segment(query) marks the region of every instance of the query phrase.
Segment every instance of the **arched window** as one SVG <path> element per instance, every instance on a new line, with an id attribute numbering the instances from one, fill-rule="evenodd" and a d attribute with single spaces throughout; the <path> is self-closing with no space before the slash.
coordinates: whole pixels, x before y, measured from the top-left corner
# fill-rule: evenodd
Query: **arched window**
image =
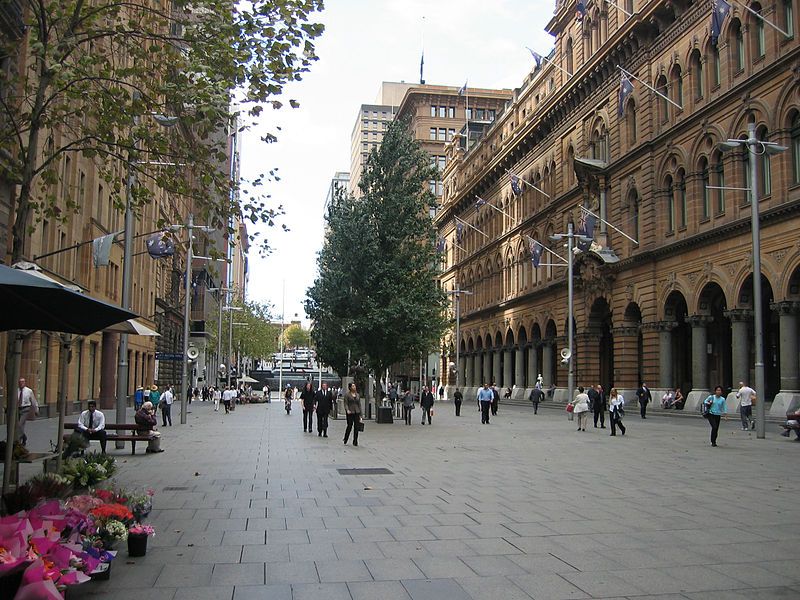
<path id="1" fill-rule="evenodd" d="M 638 135 L 637 128 L 637 109 L 635 101 L 630 97 L 625 108 L 625 117 L 628 143 L 629 147 L 633 147 L 636 144 Z"/>
<path id="2" fill-rule="evenodd" d="M 565 184 L 565 188 L 571 187 L 574 182 L 575 173 L 574 168 L 574 151 L 572 146 L 570 145 L 567 151 L 567 156 L 566 167 L 567 171 L 564 177 Z"/>
<path id="3" fill-rule="evenodd" d="M 716 212 L 718 216 L 725 212 L 725 190 L 723 189 L 725 186 L 725 173 L 724 169 L 723 156 L 720 151 L 716 151 L 712 158 L 712 168 L 714 173 L 715 179 L 714 185 L 720 189 L 717 189 L 717 201 Z"/>
<path id="4" fill-rule="evenodd" d="M 759 176 L 760 186 L 759 192 L 761 197 L 765 197 L 771 195 L 771 186 L 772 182 L 771 173 L 771 165 L 770 156 L 766 151 L 759 154 L 760 162 L 760 172 Z M 764 126 L 757 127 L 756 138 L 763 141 L 769 141 L 769 134 L 767 128 Z"/>
<path id="5" fill-rule="evenodd" d="M 703 69 L 699 50 L 695 49 L 690 56 L 690 67 L 693 86 L 694 98 L 696 100 L 702 99 L 704 95 Z"/>
<path id="6" fill-rule="evenodd" d="M 574 74 L 573 47 L 573 42 L 571 38 L 568 38 L 566 42 L 565 55 L 565 68 L 568 73 Z"/>
<path id="7" fill-rule="evenodd" d="M 792 169 L 793 183 L 800 183 L 800 112 L 794 112 L 790 122 L 791 147 Z"/>
<path id="8" fill-rule="evenodd" d="M 628 207 L 631 215 L 630 218 L 632 229 L 631 236 L 640 243 L 641 248 L 639 215 L 639 197 L 636 189 L 632 189 L 628 195 Z"/>
<path id="9" fill-rule="evenodd" d="M 680 228 L 685 228 L 687 224 L 687 211 L 688 213 L 685 173 L 683 169 L 678 171 L 677 180 L 677 194 L 678 224 Z"/>
<path id="10" fill-rule="evenodd" d="M 609 158 L 608 153 L 608 136 L 606 131 L 605 124 L 601 122 L 595 128 L 591 135 L 590 144 L 590 157 L 593 159 L 599 160 L 607 162 Z"/>
<path id="11" fill-rule="evenodd" d="M 669 105 L 666 99 L 668 91 L 666 76 L 660 75 L 656 81 L 655 87 L 661 95 L 658 97 L 659 119 L 662 123 L 667 123 L 669 116 Z"/>
<path id="12" fill-rule="evenodd" d="M 731 24 L 730 33 L 732 60 L 735 74 L 743 71 L 745 64 L 745 47 L 741 23 L 738 19 L 734 19 Z"/>
<path id="13" fill-rule="evenodd" d="M 591 19 L 587 17 L 588 18 L 584 18 L 583 25 L 584 52 L 583 61 L 584 65 L 590 59 L 593 53 L 592 37 L 593 25 Z"/>
<path id="14" fill-rule="evenodd" d="M 666 201 L 667 231 L 671 233 L 675 231 L 675 204 L 673 180 L 671 175 L 667 175 L 664 181 L 664 188 Z"/>
<path id="15" fill-rule="evenodd" d="M 671 71 L 671 80 L 670 82 L 672 90 L 672 99 L 677 105 L 683 106 L 683 84 L 682 71 L 680 65 L 675 64 Z"/>
<path id="16" fill-rule="evenodd" d="M 702 220 L 710 219 L 711 205 L 711 190 L 707 189 L 710 184 L 711 186 L 710 180 L 709 167 L 707 158 L 702 156 L 698 162 L 698 171 L 700 174 L 700 183 L 701 187 L 699 196 L 702 198 L 701 215 Z"/>
<path id="17" fill-rule="evenodd" d="M 630 14 L 634 14 L 634 1 L 632 0 L 625 0 L 625 11 Z M 624 16 L 627 18 L 627 15 Z"/>
<path id="18" fill-rule="evenodd" d="M 766 52 L 765 29 L 764 21 L 752 14 L 750 16 L 750 24 L 752 31 L 752 37 L 753 59 L 754 61 L 764 57 Z M 762 8 L 758 2 L 753 2 L 750 7 L 754 12 L 761 14 Z"/>
<path id="19" fill-rule="evenodd" d="M 783 26 L 784 31 L 789 34 L 790 39 L 794 37 L 795 26 L 794 25 L 793 4 L 793 0 L 782 0 Z"/>
<path id="20" fill-rule="evenodd" d="M 715 44 L 711 44 L 710 47 L 711 62 L 712 66 L 710 70 L 711 72 L 711 88 L 714 89 L 720 86 L 721 82 L 721 59 L 718 46 Z"/>

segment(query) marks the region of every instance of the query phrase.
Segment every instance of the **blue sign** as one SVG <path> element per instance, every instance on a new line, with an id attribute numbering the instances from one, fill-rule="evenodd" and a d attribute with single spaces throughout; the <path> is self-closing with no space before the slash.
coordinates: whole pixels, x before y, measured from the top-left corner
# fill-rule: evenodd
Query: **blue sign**
<path id="1" fill-rule="evenodd" d="M 169 361 L 179 361 L 183 360 L 184 356 L 182 353 L 169 353 L 157 352 L 155 358 L 156 360 Z"/>

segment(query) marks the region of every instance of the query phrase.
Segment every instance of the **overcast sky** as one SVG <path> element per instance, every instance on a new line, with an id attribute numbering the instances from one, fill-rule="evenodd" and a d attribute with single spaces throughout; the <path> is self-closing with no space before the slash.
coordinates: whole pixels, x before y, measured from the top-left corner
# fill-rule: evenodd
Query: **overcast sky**
<path id="1" fill-rule="evenodd" d="M 270 303 L 277 319 L 283 311 L 287 320 L 297 317 L 306 321 L 303 305 L 306 292 L 317 275 L 316 257 L 323 240 L 323 207 L 331 179 L 336 171 L 350 171 L 350 137 L 361 104 L 373 104 L 382 81 L 418 82 L 424 29 L 425 79 L 430 84 L 461 86 L 468 79 L 470 87 L 518 88 L 533 66 L 526 45 L 545 55 L 553 46 L 553 38 L 543 30 L 553 13 L 553 0 L 327 0 L 325 11 L 319 16 L 327 29 L 316 45 L 319 58 L 301 82 L 289 86 L 283 99 L 298 99 L 301 108 L 265 113 L 264 128 L 281 127 L 276 144 L 261 144 L 256 130 L 245 135 L 242 145 L 242 176 L 248 179 L 277 166 L 282 179 L 267 189 L 276 204 L 282 204 L 287 212 L 280 220 L 291 229 L 286 233 L 277 228 L 265 229 L 274 252 L 262 258 L 254 248 L 250 256 L 249 299 Z M 285 281 L 285 309 L 281 297 Z"/>

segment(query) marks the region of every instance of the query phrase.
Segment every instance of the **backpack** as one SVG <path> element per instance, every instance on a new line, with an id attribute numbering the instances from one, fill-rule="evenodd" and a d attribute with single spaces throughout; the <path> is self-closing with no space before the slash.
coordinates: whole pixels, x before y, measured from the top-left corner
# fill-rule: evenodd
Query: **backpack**
<path id="1" fill-rule="evenodd" d="M 703 401 L 700 405 L 700 410 L 702 418 L 707 418 L 710 413 L 710 409 L 712 404 L 709 400 L 710 397 Z"/>

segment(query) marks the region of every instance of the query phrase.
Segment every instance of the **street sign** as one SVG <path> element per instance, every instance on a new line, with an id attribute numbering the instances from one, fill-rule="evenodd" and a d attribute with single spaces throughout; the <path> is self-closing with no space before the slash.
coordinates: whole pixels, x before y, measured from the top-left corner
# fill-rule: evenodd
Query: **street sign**
<path id="1" fill-rule="evenodd" d="M 156 360 L 171 361 L 179 361 L 183 360 L 184 356 L 182 353 L 168 353 L 156 352 Z"/>

